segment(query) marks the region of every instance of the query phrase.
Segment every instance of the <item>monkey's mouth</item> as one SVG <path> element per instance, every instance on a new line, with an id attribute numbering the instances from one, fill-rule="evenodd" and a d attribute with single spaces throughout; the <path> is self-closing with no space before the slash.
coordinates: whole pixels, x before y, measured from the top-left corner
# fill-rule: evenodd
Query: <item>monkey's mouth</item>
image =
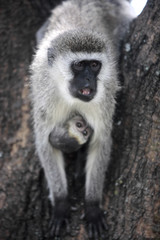
<path id="1" fill-rule="evenodd" d="M 78 91 L 77 97 L 83 101 L 86 101 L 87 102 L 93 99 L 96 93 L 97 92 L 93 89 L 87 87 L 79 90 Z"/>
<path id="2" fill-rule="evenodd" d="M 78 88 L 74 88 L 70 89 L 72 95 L 77 98 L 83 101 L 87 102 L 91 101 L 94 97 L 96 93 L 96 88 L 94 89 L 95 88 L 91 88 L 87 86 L 87 87 L 76 89 Z"/>
<path id="3" fill-rule="evenodd" d="M 79 94 L 86 96 L 88 96 L 92 94 L 93 90 L 89 88 L 83 88 L 85 89 L 81 89 L 77 92 L 79 92 Z"/>

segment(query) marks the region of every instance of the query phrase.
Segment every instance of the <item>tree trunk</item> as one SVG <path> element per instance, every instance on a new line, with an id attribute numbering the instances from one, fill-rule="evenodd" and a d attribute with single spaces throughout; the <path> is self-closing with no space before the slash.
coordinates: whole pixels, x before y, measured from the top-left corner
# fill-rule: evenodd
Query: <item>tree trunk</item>
<path id="1" fill-rule="evenodd" d="M 160 239 L 160 166 L 159 162 L 160 156 L 159 152 L 160 146 L 160 90 L 160 4 L 159 0 L 149 0 L 142 14 L 131 24 L 131 28 L 123 46 L 120 62 L 120 78 L 123 85 L 121 94 L 119 94 L 113 134 L 114 142 L 111 163 L 107 173 L 104 194 L 104 206 L 108 213 L 107 220 L 109 227 L 108 236 L 109 240 L 117 239 L 121 240 L 138 239 Z M 35 33 L 58 1 L 42 0 L 35 0 L 13 1 L 0 1 L 0 51 L 1 55 L 0 62 L 0 120 L 1 124 L 0 141 L 0 240 L 41 240 L 47 239 L 48 224 L 51 213 L 46 182 L 34 148 L 29 96 L 29 80 L 28 67 L 30 63 L 35 45 Z M 81 240 L 88 239 L 84 226 L 84 221 L 79 218 L 84 209 L 80 195 L 80 201 L 77 200 L 78 210 L 72 213 L 72 234 L 63 238 L 66 240 L 76 239 Z"/>
<path id="2" fill-rule="evenodd" d="M 117 107 L 119 111 L 118 113 L 119 119 L 115 122 L 114 137 L 115 141 L 113 152 L 113 158 L 109 175 L 108 200 L 107 206 L 109 214 L 108 219 L 111 225 L 110 234 L 110 239 L 128 240 L 131 239 L 160 239 L 160 147 L 160 57 L 160 2 L 156 0 L 154 1 L 148 1 L 147 5 L 143 12 L 132 25 L 128 36 L 124 44 L 120 67 L 121 69 L 121 78 L 124 83 L 121 99 L 121 104 Z"/>

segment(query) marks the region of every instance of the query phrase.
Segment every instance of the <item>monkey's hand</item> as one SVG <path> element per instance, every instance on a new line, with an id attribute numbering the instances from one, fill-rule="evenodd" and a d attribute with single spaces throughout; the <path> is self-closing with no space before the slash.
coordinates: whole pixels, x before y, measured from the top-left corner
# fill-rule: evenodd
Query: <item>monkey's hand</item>
<path id="1" fill-rule="evenodd" d="M 49 136 L 49 141 L 52 146 L 60 150 L 65 153 L 70 153 L 76 151 L 81 148 L 82 145 L 87 142 L 93 131 L 86 123 L 82 117 L 80 116 L 75 116 L 66 123 L 65 126 L 61 127 L 55 127 L 52 131 Z"/>
<path id="2" fill-rule="evenodd" d="M 70 204 L 67 198 L 63 198 L 65 199 L 56 199 L 54 209 L 53 207 L 53 212 L 51 220 L 49 226 L 49 236 L 52 237 L 60 237 L 62 229 L 65 225 L 66 229 L 66 232 L 69 233 L 70 231 L 69 221 L 70 213 Z"/>
<path id="3" fill-rule="evenodd" d="M 85 217 L 87 224 L 87 228 L 89 239 L 95 240 L 102 239 L 106 239 L 106 233 L 105 233 L 108 229 L 108 227 L 106 223 L 105 214 L 103 210 L 101 209 L 100 208 L 98 203 L 94 202 L 89 202 L 86 204 L 85 211 Z"/>

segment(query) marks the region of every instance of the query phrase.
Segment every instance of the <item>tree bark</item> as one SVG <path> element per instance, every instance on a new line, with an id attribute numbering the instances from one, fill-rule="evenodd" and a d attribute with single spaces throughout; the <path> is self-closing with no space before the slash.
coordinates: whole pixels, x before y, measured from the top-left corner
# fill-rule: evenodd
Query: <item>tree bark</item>
<path id="1" fill-rule="evenodd" d="M 109 192 L 108 212 L 109 212 L 108 220 L 111 224 L 110 234 L 110 239 L 121 239 L 125 240 L 132 239 L 160 239 L 160 173 L 159 169 L 160 151 L 160 60 L 160 1 L 148 1 L 147 5 L 143 12 L 133 24 L 132 24 L 129 35 L 126 39 L 123 49 L 120 66 L 121 70 L 121 78 L 124 83 L 122 92 L 120 108 L 121 114 L 117 125 L 114 130 L 114 137 L 115 141 L 113 152 L 113 161 L 111 165 L 110 175 Z"/>
<path id="2" fill-rule="evenodd" d="M 123 85 L 122 90 L 118 97 L 118 101 L 114 124 L 113 137 L 114 142 L 111 162 L 106 177 L 104 193 L 104 205 L 107 212 L 107 220 L 109 227 L 108 240 L 160 239 L 160 166 L 159 162 L 160 156 L 160 79 L 160 2 L 156 0 L 149 0 L 143 12 L 131 25 L 130 31 L 123 45 L 120 61 L 120 79 Z M 34 147 L 30 102 L 29 97 L 29 78 L 28 69 L 35 46 L 35 33 L 50 13 L 50 9 L 60 1 L 40 0 L 11 1 L 0 1 L 0 51 L 1 55 L 0 60 L 0 120 L 1 124 L 0 141 L 0 240 L 33 240 L 47 239 L 48 224 L 51 213 L 51 208 L 48 198 L 48 191 L 43 172 L 40 166 Z M 80 194 L 80 200 L 77 200 L 77 211 L 72 213 L 72 234 L 63 238 L 66 240 L 76 239 L 81 240 L 88 239 L 85 231 L 84 222 L 80 217 L 83 210 L 83 199 Z"/>

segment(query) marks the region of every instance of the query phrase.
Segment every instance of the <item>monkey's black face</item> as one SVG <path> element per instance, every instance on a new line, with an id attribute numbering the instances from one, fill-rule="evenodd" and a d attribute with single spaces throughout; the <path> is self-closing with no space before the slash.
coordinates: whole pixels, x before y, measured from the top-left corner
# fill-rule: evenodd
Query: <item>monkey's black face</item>
<path id="1" fill-rule="evenodd" d="M 74 77 L 70 83 L 70 87 L 69 89 L 72 95 L 73 96 L 80 99 L 80 100 L 88 102 L 89 101 L 93 99 L 96 93 L 97 89 L 97 77 L 99 72 L 101 68 L 101 62 L 100 62 L 96 60 L 82 60 L 84 61 L 74 62 L 71 64 L 71 68 L 74 74 Z"/>

